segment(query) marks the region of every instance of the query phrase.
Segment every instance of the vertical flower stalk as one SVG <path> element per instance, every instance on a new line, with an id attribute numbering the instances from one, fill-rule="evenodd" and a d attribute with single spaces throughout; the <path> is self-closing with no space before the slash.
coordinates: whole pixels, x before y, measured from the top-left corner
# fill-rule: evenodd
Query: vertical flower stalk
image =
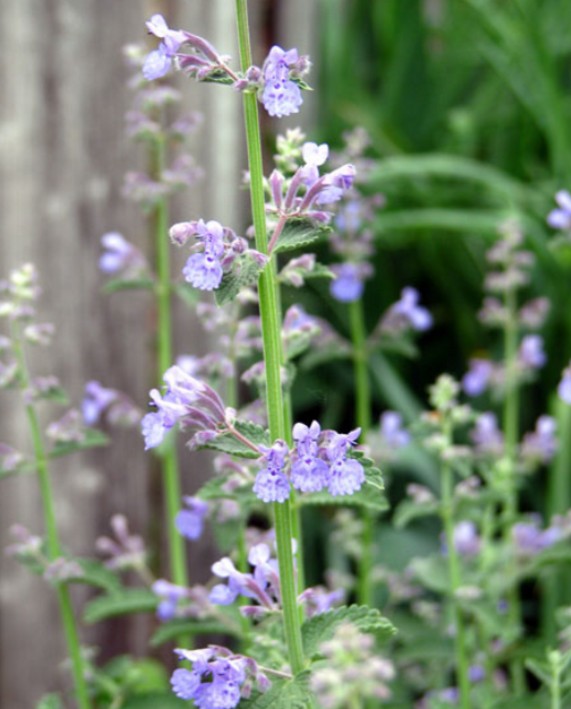
<path id="1" fill-rule="evenodd" d="M 172 363 L 172 337 L 170 255 L 169 222 L 167 197 L 163 197 L 156 202 L 151 219 L 151 228 L 153 232 L 157 274 L 156 293 L 157 323 L 156 343 L 157 359 L 157 368 L 159 380 Z M 164 450 L 161 461 L 164 489 L 171 576 L 177 586 L 188 586 L 188 577 L 186 563 L 185 544 L 175 525 L 175 519 L 181 505 L 181 490 L 176 441 L 170 440 Z M 165 161 L 165 135 L 158 135 L 152 143 L 151 162 L 151 171 L 153 178 L 160 180 Z"/>
<path id="2" fill-rule="evenodd" d="M 355 389 L 356 424 L 361 430 L 362 440 L 365 440 L 371 427 L 371 402 L 367 363 L 366 334 L 362 299 L 358 298 L 349 303 Z M 363 525 L 361 556 L 359 560 L 357 586 L 357 596 L 359 604 L 372 606 L 373 596 L 372 574 L 375 516 L 370 510 L 364 509 L 361 514 L 361 518 Z"/>
<path id="3" fill-rule="evenodd" d="M 275 271 L 270 262 L 261 274 L 258 285 L 267 388 L 267 406 L 270 435 L 272 440 L 287 439 L 284 409 L 284 401 L 280 373 L 283 358 L 281 335 L 281 316 L 279 312 Z M 297 607 L 295 573 L 292 544 L 293 536 L 292 511 L 288 500 L 281 503 L 274 503 L 275 526 L 284 618 L 285 635 L 292 672 L 297 675 L 303 668 L 304 663 L 299 611 Z M 250 177 L 251 203 L 256 249 L 264 254 L 268 253 L 263 177 L 261 139 L 256 95 L 252 93 L 243 93 L 243 103 Z M 242 70 L 246 71 L 251 64 L 251 55 L 247 8 L 247 0 L 236 0 L 237 22 L 240 58 Z"/>
<path id="4" fill-rule="evenodd" d="M 56 522 L 54 499 L 46 453 L 37 413 L 34 405 L 30 399 L 25 407 L 33 448 L 41 496 L 46 534 L 47 554 L 50 561 L 54 561 L 63 555 Z M 84 673 L 84 667 L 79 638 L 69 591 L 65 582 L 54 581 L 57 599 L 75 686 L 75 695 L 79 709 L 87 709 L 91 707 Z M 19 326 L 16 324 L 13 329 L 13 346 L 18 364 L 20 376 L 20 387 L 24 391 L 30 387 L 30 376 L 28 371 L 24 348 Z"/>

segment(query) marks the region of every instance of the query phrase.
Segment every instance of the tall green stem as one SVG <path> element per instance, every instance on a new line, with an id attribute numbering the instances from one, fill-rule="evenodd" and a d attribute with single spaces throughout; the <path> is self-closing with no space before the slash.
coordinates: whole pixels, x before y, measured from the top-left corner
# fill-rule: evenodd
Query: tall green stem
<path id="1" fill-rule="evenodd" d="M 516 378 L 517 353 L 518 343 L 517 306 L 515 290 L 511 289 L 506 292 L 505 303 L 507 316 L 504 331 L 504 351 L 506 378 L 506 393 L 504 402 L 503 419 L 504 439 L 505 443 L 504 470 L 506 484 L 503 511 L 503 538 L 507 545 L 511 542 L 511 531 L 516 520 L 518 508 L 518 493 L 515 475 L 517 448 L 519 433 L 519 388 Z M 521 607 L 518 586 L 510 589 L 508 601 L 508 616 L 511 623 L 519 629 L 521 625 Z M 523 693 L 525 686 L 524 669 L 521 661 L 515 660 L 511 662 L 512 677 L 515 691 L 518 696 Z"/>
<path id="2" fill-rule="evenodd" d="M 170 247 L 168 235 L 169 220 L 167 199 L 163 198 L 158 201 L 153 213 L 152 224 L 154 235 L 157 276 L 156 292 L 157 324 L 156 342 L 158 379 L 161 380 L 164 373 L 172 364 L 171 278 L 170 271 Z M 188 586 L 185 544 L 175 525 L 175 517 L 181 506 L 181 489 L 176 442 L 172 440 L 166 444 L 161 460 L 164 489 L 171 576 L 175 585 Z M 158 137 L 155 143 L 152 158 L 152 172 L 157 179 L 161 175 L 165 160 L 165 145 L 163 137 Z"/>
<path id="3" fill-rule="evenodd" d="M 460 692 L 460 706 L 464 709 L 470 709 L 470 698 L 469 665 L 466 650 L 466 634 L 462 612 L 458 604 L 457 592 L 461 585 L 461 575 L 459 559 L 454 540 L 454 513 L 453 490 L 453 472 L 448 462 L 443 462 L 442 467 L 442 498 L 441 502 L 442 508 L 441 514 L 445 533 L 448 556 L 448 565 L 451 602 L 454 615 L 455 637 L 455 647 L 457 680 Z M 447 438 L 451 438 L 449 430 Z"/>
<path id="4" fill-rule="evenodd" d="M 284 410 L 284 403 L 280 372 L 283 359 L 281 333 L 281 315 L 278 308 L 277 287 L 274 268 L 269 264 L 261 274 L 258 283 L 267 391 L 267 408 L 271 440 L 287 438 Z M 286 640 L 291 668 L 294 674 L 300 673 L 304 666 L 300 619 L 298 611 L 292 543 L 293 533 L 292 512 L 289 500 L 282 503 L 274 503 L 275 528 Z M 250 176 L 250 188 L 252 215 L 255 233 L 256 250 L 268 254 L 264 196 L 261 139 L 256 95 L 244 93 L 243 102 Z M 236 0 L 238 36 L 242 71 L 252 64 L 246 0 Z"/>
<path id="5" fill-rule="evenodd" d="M 34 405 L 30 403 L 25 406 L 33 447 L 43 510 L 44 522 L 46 530 L 47 552 L 49 560 L 53 561 L 62 556 L 61 546 L 57 528 L 53 493 L 46 454 L 38 418 Z M 56 582 L 55 587 L 68 653 L 70 658 L 75 688 L 75 695 L 79 709 L 90 709 L 90 702 L 85 678 L 79 638 L 68 586 L 63 582 Z M 30 379 L 20 334 L 16 332 L 13 339 L 15 352 L 20 370 L 20 383 L 23 390 L 29 387 Z"/>
<path id="6" fill-rule="evenodd" d="M 361 428 L 361 440 L 365 439 L 371 427 L 371 398 L 369 385 L 364 310 L 362 300 L 359 299 L 350 303 L 349 307 L 355 389 L 356 424 Z M 372 511 L 365 509 L 360 513 L 363 526 L 361 544 L 361 554 L 358 567 L 357 594 L 358 602 L 363 605 L 372 605 L 373 599 L 373 592 L 372 575 L 375 517 Z"/>

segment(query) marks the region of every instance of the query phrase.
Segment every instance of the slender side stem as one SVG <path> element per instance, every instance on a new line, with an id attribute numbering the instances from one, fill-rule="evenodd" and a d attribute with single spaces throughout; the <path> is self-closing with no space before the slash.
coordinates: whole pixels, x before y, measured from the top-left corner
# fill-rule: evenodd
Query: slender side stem
<path id="1" fill-rule="evenodd" d="M 168 226 L 169 220 L 167 198 L 159 200 L 155 208 L 152 221 L 155 241 L 155 253 L 157 273 L 156 295 L 157 321 L 156 343 L 158 376 L 160 381 L 164 373 L 172 364 L 172 342 L 170 248 L 168 236 Z M 181 486 L 176 443 L 173 439 L 167 444 L 161 459 L 164 488 L 171 575 L 174 583 L 180 586 L 188 586 L 185 542 L 175 527 L 175 517 L 181 506 Z M 157 177 L 162 171 L 165 159 L 165 146 L 163 137 L 159 137 L 156 141 L 152 158 L 152 171 Z"/>
<path id="2" fill-rule="evenodd" d="M 276 294 L 275 272 L 270 263 L 261 273 L 258 285 L 266 372 L 268 419 L 271 439 L 286 439 L 283 392 L 281 385 L 280 370 L 283 359 L 281 335 L 281 321 Z M 300 673 L 304 665 L 300 620 L 297 604 L 292 545 L 292 514 L 290 502 L 274 503 L 275 526 L 284 618 L 285 634 L 291 668 L 294 674 Z M 244 93 L 243 100 L 251 189 L 251 204 L 255 235 L 256 248 L 263 253 L 267 253 L 267 237 L 264 198 L 261 139 L 256 95 Z M 251 54 L 246 0 L 236 0 L 238 35 L 242 70 L 246 70 L 251 64 Z"/>
<path id="3" fill-rule="evenodd" d="M 34 452 L 43 509 L 44 522 L 46 530 L 48 560 L 53 561 L 62 555 L 60 540 L 57 528 L 53 493 L 46 454 L 38 418 L 35 408 L 31 403 L 26 405 L 26 411 Z M 75 695 L 79 709 L 90 709 L 90 702 L 84 674 L 84 666 L 76 623 L 68 587 L 64 582 L 56 582 L 55 587 L 68 653 L 70 658 L 75 688 Z M 14 350 L 19 364 L 22 389 L 27 389 L 30 380 L 19 331 L 14 337 Z"/>
<path id="4" fill-rule="evenodd" d="M 504 402 L 503 421 L 505 448 L 505 462 L 506 486 L 503 511 L 503 537 L 505 542 L 509 543 L 511 539 L 511 531 L 516 519 L 518 508 L 518 494 L 515 476 L 517 446 L 519 435 L 519 389 L 516 379 L 516 369 L 518 341 L 517 310 L 516 295 L 514 290 L 508 290 L 505 297 L 507 320 L 504 331 L 504 355 L 506 371 L 506 394 Z M 509 592 L 508 603 L 508 616 L 511 624 L 521 628 L 521 606 L 518 587 L 514 586 Z M 521 695 L 525 687 L 525 680 L 523 664 L 518 660 L 513 660 L 511 664 L 512 678 L 516 695 Z"/>
<path id="5" fill-rule="evenodd" d="M 551 666 L 552 680 L 550 684 L 551 704 L 551 709 L 561 709 L 561 674 L 562 668 L 561 655 L 559 651 L 553 651 L 549 654 L 549 658 Z"/>
<path id="6" fill-rule="evenodd" d="M 454 542 L 453 477 L 452 469 L 448 463 L 442 463 L 442 518 L 445 534 L 448 553 L 448 563 L 450 587 L 450 598 L 454 614 L 455 636 L 455 647 L 457 680 L 460 692 L 460 706 L 464 709 L 470 709 L 470 685 L 468 672 L 469 668 L 468 659 L 466 651 L 466 634 L 462 612 L 458 605 L 457 592 L 461 584 L 461 575 L 459 559 Z"/>
<path id="7" fill-rule="evenodd" d="M 361 429 L 361 440 L 365 439 L 371 427 L 371 399 L 368 375 L 366 339 L 366 332 L 362 299 L 350 302 L 349 308 L 353 358 L 353 364 L 355 387 L 355 403 L 357 424 Z M 363 529 L 361 544 L 361 555 L 358 566 L 357 597 L 360 605 L 372 605 L 373 599 L 373 591 L 372 576 L 375 517 L 372 511 L 365 509 L 360 513 Z"/>

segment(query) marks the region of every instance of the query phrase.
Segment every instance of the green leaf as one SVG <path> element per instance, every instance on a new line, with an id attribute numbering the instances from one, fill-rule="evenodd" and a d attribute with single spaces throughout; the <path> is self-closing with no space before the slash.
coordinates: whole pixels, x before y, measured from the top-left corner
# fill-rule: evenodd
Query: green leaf
<path id="1" fill-rule="evenodd" d="M 230 635 L 235 634 L 233 630 L 221 622 L 216 620 L 197 620 L 181 619 L 171 621 L 160 626 L 153 634 L 150 640 L 151 647 L 156 647 L 164 643 L 182 636 L 183 635 L 188 635 L 192 636 L 202 634 L 207 634 Z"/>
<path id="2" fill-rule="evenodd" d="M 259 458 L 260 454 L 235 437 L 230 433 L 223 433 L 200 447 L 215 450 L 244 458 L 255 459 Z M 236 421 L 233 426 L 240 434 L 249 440 L 255 445 L 261 445 L 270 446 L 270 442 L 269 435 L 266 429 L 259 425 L 251 422 L 240 422 Z"/>
<path id="3" fill-rule="evenodd" d="M 299 249 L 327 236 L 331 231 L 330 227 L 318 225 L 312 220 L 305 218 L 294 218 L 288 219 L 280 235 L 274 248 L 274 253 L 279 253 Z"/>
<path id="4" fill-rule="evenodd" d="M 63 709 L 63 705 L 60 696 L 56 694 L 50 694 L 43 697 L 39 702 L 36 707 L 36 709 Z"/>
<path id="5" fill-rule="evenodd" d="M 124 589 L 121 593 L 107 595 L 98 597 L 91 601 L 87 604 L 84 613 L 84 620 L 88 623 L 95 623 L 107 618 L 134 613 L 155 611 L 158 602 L 157 598 L 152 592 L 145 589 Z"/>
<path id="6" fill-rule="evenodd" d="M 309 688 L 310 673 L 306 671 L 301 673 L 291 680 L 278 680 L 271 678 L 272 684 L 269 690 L 264 693 L 254 692 L 250 698 L 241 700 L 239 705 L 239 709 L 312 709 L 316 706 L 314 697 Z"/>
<path id="7" fill-rule="evenodd" d="M 36 464 L 31 461 L 24 461 L 12 468 L 4 468 L 0 467 L 0 479 L 14 475 L 34 473 L 36 470 Z"/>
<path id="8" fill-rule="evenodd" d="M 127 700 L 124 704 L 121 705 L 121 709 L 189 709 L 189 702 L 179 699 L 171 692 L 166 693 L 162 692 L 154 692 L 148 694 L 137 696 Z"/>
<path id="9" fill-rule="evenodd" d="M 200 82 L 205 83 L 214 83 L 226 85 L 231 85 L 235 82 L 228 74 L 225 70 L 217 68 L 211 71 L 203 77 L 200 78 Z"/>
<path id="10" fill-rule="evenodd" d="M 337 629 L 344 623 L 350 623 L 363 633 L 373 633 L 383 641 L 387 640 L 397 632 L 393 624 L 376 609 L 365 606 L 352 605 L 328 611 L 314 616 L 304 622 L 301 629 L 305 655 L 312 658 L 320 655 L 319 646 L 333 637 Z"/>
<path id="11" fill-rule="evenodd" d="M 525 659 L 525 665 L 545 686 L 550 687 L 552 683 L 553 679 L 550 666 L 546 663 L 537 661 L 533 659 Z"/>
<path id="12" fill-rule="evenodd" d="M 233 499 L 239 502 L 241 506 L 248 503 L 259 503 L 258 499 L 252 491 L 252 483 L 248 482 L 243 485 L 229 491 L 226 488 L 228 477 L 223 475 L 214 478 L 208 481 L 198 490 L 196 494 L 199 498 L 204 500 Z"/>
<path id="13" fill-rule="evenodd" d="M 217 305 L 221 306 L 233 300 L 242 288 L 248 287 L 256 284 L 258 280 L 259 275 L 263 269 L 253 257 L 251 253 L 246 252 L 235 259 L 231 266 L 231 270 L 224 274 L 221 284 L 214 292 Z"/>
<path id="14" fill-rule="evenodd" d="M 81 567 L 83 572 L 81 576 L 69 578 L 70 582 L 74 583 L 83 583 L 104 589 L 109 594 L 117 594 L 122 592 L 122 585 L 116 574 L 110 569 L 100 562 L 92 559 L 75 559 Z"/>
<path id="15" fill-rule="evenodd" d="M 34 398 L 35 400 L 48 401 L 59 404 L 66 406 L 69 402 L 69 399 L 67 393 L 61 386 L 55 386 L 37 394 Z"/>
<path id="16" fill-rule="evenodd" d="M 109 437 L 99 430 L 87 428 L 84 431 L 84 438 L 80 441 L 57 442 L 49 453 L 49 458 L 54 458 L 64 456 L 79 451 L 101 446 L 107 445 L 109 441 Z"/>
<path id="17" fill-rule="evenodd" d="M 428 516 L 433 516 L 439 513 L 439 509 L 440 505 L 438 500 L 434 499 L 426 502 L 420 502 L 410 499 L 406 499 L 398 505 L 394 515 L 394 523 L 397 528 L 401 529 L 405 527 L 414 520 Z"/>
<path id="18" fill-rule="evenodd" d="M 127 279 L 117 278 L 109 280 L 104 286 L 102 291 L 108 294 L 124 290 L 144 289 L 149 290 L 154 288 L 154 281 L 149 278 Z"/>

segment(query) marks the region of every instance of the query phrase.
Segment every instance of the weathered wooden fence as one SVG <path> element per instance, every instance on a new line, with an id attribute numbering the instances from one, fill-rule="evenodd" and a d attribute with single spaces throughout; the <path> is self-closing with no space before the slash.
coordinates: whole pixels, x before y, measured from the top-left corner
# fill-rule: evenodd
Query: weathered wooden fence
<path id="1" fill-rule="evenodd" d="M 101 234 L 116 229 L 144 248 L 146 227 L 137 209 L 121 197 L 122 175 L 137 162 L 137 150 L 123 135 L 123 118 L 130 99 L 121 49 L 124 44 L 144 38 L 144 20 L 153 12 L 162 11 L 172 23 L 208 37 L 222 50 L 235 56 L 233 0 L 7 0 L 0 4 L 0 278 L 23 262 L 32 261 L 39 267 L 43 289 L 42 316 L 55 322 L 58 334 L 53 347 L 37 354 L 34 364 L 38 372 L 58 375 L 74 403 L 80 401 L 85 381 L 93 378 L 125 391 L 144 408 L 153 375 L 150 326 L 152 306 L 146 293 L 101 295 L 102 280 L 97 267 Z M 132 431 L 119 434 L 108 449 L 60 461 L 54 468 L 58 522 L 65 545 L 80 556 L 93 553 L 95 537 L 107 532 L 109 516 L 118 511 L 128 515 L 132 529 L 142 534 L 159 525 L 161 513 L 151 492 L 150 456 L 144 454 L 138 433 Z M 54 597 L 45 583 L 2 554 L 0 558 L 0 706 L 4 709 L 32 709 L 44 692 L 65 686 L 67 679 L 61 664 L 65 654 Z M 177 202 L 174 219 L 208 217 L 242 228 L 247 218 L 243 195 L 237 188 L 244 165 L 239 96 L 229 90 L 185 84 L 186 106 L 201 110 L 207 116 L 195 147 L 197 162 L 206 168 L 206 180 Z M 252 27 L 257 37 L 255 53 L 260 60 L 274 40 L 309 53 L 318 0 L 251 0 Z M 43 532 L 36 479 L 32 476 L 0 482 L 0 548 L 7 546 L 10 525 L 21 522 L 37 534 Z M 108 656 L 116 652 L 144 652 L 147 633 L 146 622 L 138 620 L 82 629 L 82 639 Z M 18 396 L 0 392 L 0 440 L 23 449 L 30 449 Z M 205 338 L 187 315 L 176 321 L 176 352 L 200 352 Z M 208 472 L 207 467 L 185 459 L 185 485 L 190 492 Z M 207 573 L 210 550 L 207 543 L 192 557 L 195 574 Z M 313 97 L 301 120 L 306 126 Z M 76 599 L 79 607 L 86 594 L 80 592 Z"/>

